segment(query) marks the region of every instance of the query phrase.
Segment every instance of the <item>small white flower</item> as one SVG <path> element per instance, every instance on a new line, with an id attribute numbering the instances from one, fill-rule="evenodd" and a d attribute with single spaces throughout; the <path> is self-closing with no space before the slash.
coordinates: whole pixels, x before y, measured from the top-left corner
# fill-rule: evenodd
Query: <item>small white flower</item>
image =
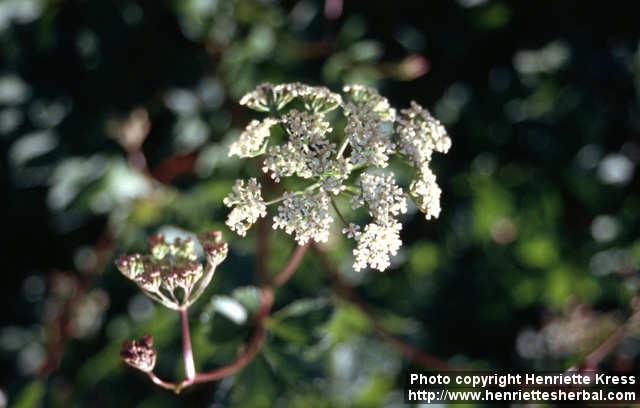
<path id="1" fill-rule="evenodd" d="M 303 159 L 301 158 L 301 154 L 295 145 L 291 143 L 287 143 L 283 145 L 271 146 L 268 150 L 268 152 L 264 160 L 262 169 L 264 173 L 269 173 L 271 178 L 276 182 L 280 182 L 281 177 L 289 177 L 295 174 L 307 179 L 312 176 L 308 170 Z"/>
<path id="2" fill-rule="evenodd" d="M 255 178 L 250 178 L 246 184 L 243 180 L 237 180 L 235 184 L 232 188 L 232 192 L 223 200 L 224 204 L 228 207 L 233 208 L 229 214 L 226 223 L 230 229 L 234 231 L 241 236 L 245 236 L 247 231 L 260 217 L 263 217 L 267 215 L 266 206 L 261 194 L 261 187 Z"/>
<path id="3" fill-rule="evenodd" d="M 361 196 L 354 197 L 352 204 L 355 209 L 366 204 L 370 214 L 376 222 L 385 225 L 397 222 L 396 217 L 407 212 L 407 206 L 405 192 L 396 184 L 393 173 L 386 175 L 378 175 L 366 172 L 360 176 L 360 182 L 362 191 Z"/>
<path id="4" fill-rule="evenodd" d="M 263 164 L 263 171 L 270 174 L 275 181 L 279 181 L 281 177 L 296 175 L 305 179 L 322 176 L 326 172 L 330 171 L 335 164 L 331 157 L 335 154 L 335 144 L 330 142 L 326 136 L 331 130 L 330 124 L 324 120 L 324 116 L 320 114 L 314 114 L 293 110 L 283 117 L 282 122 L 289 135 L 289 141 L 283 145 L 271 147 Z"/>
<path id="5" fill-rule="evenodd" d="M 328 88 L 324 87 L 309 86 L 304 84 L 296 83 L 297 84 L 292 84 L 295 90 L 297 96 L 301 98 L 305 106 L 305 108 L 315 113 L 325 113 L 335 109 L 342 104 L 342 97 L 338 94 L 331 92 Z"/>
<path id="6" fill-rule="evenodd" d="M 437 183 L 435 175 L 428 166 L 424 165 L 418 175 L 418 178 L 413 181 L 410 186 L 410 195 L 415 198 L 416 203 L 419 207 L 420 211 L 424 213 L 427 220 L 438 217 L 441 211 L 440 200 L 441 190 Z"/>
<path id="7" fill-rule="evenodd" d="M 344 183 L 349 177 L 352 171 L 353 167 L 349 160 L 341 158 L 338 158 L 329 165 L 324 175 L 320 177 L 320 189 L 333 195 L 338 195 L 346 189 Z"/>
<path id="8" fill-rule="evenodd" d="M 356 106 L 363 107 L 377 115 L 379 120 L 393 122 L 396 117 L 396 110 L 391 107 L 387 99 L 379 94 L 375 89 L 367 86 L 356 84 L 343 86 L 343 91 L 348 95 L 350 99 Z"/>
<path id="9" fill-rule="evenodd" d="M 415 102 L 411 102 L 411 107 L 401 111 L 401 115 L 397 122 L 396 128 L 399 140 L 399 149 L 401 153 L 407 155 L 413 162 L 415 166 L 419 168 L 430 161 L 433 151 L 443 153 L 447 153 L 451 146 L 451 140 L 442 124 L 436 119 L 425 109 Z"/>
<path id="10" fill-rule="evenodd" d="M 402 244 L 399 234 L 402 227 L 401 223 L 393 223 L 386 225 L 381 225 L 374 223 L 370 223 L 365 226 L 364 231 L 356 236 L 357 247 L 353 250 L 354 260 L 353 269 L 359 271 L 368 267 L 382 271 L 386 270 L 390 265 L 390 257 L 396 255 Z"/>
<path id="11" fill-rule="evenodd" d="M 347 138 L 352 149 L 349 159 L 353 166 L 368 164 L 379 167 L 386 167 L 389 157 L 395 150 L 395 145 L 392 140 L 392 127 L 389 123 L 380 121 L 375 113 L 369 110 L 352 107 L 348 111 L 347 123 L 344 130 Z"/>
<path id="12" fill-rule="evenodd" d="M 252 120 L 234 143 L 231 144 L 228 156 L 236 156 L 242 158 L 247 158 L 254 157 L 262 152 L 263 147 L 265 143 L 270 136 L 270 130 L 272 126 L 278 123 L 276 119 L 268 117 L 261 121 Z"/>
<path id="13" fill-rule="evenodd" d="M 354 166 L 370 164 L 379 167 L 386 167 L 390 154 L 394 153 L 396 147 L 392 139 L 393 133 L 393 122 L 396 116 L 395 109 L 391 108 L 387 99 L 381 96 L 375 89 L 360 85 L 348 85 L 343 88 L 349 100 L 343 107 L 347 120 L 345 131 L 352 149 L 350 160 Z"/>
<path id="14" fill-rule="evenodd" d="M 278 208 L 278 215 L 273 217 L 273 229 L 282 229 L 288 234 L 293 235 L 299 245 L 304 245 L 310 240 L 317 242 L 327 242 L 329 235 L 329 231 L 333 218 L 329 212 L 330 199 L 326 193 L 322 192 L 316 193 L 306 192 L 301 194 L 289 193 L 284 194 L 284 200 Z"/>
<path id="15" fill-rule="evenodd" d="M 244 95 L 239 102 L 241 105 L 246 106 L 254 110 L 262 112 L 269 112 L 272 106 L 277 110 L 284 108 L 287 104 L 297 96 L 296 87 L 294 84 L 283 84 L 275 86 L 269 83 L 264 83 L 257 86 L 256 89 Z"/>
<path id="16" fill-rule="evenodd" d="M 291 140 L 298 141 L 302 141 L 316 137 L 323 137 L 332 130 L 330 123 L 325 120 L 325 116 L 323 114 L 311 113 L 293 109 L 282 117 L 282 123 L 287 129 L 291 136 Z"/>
<path id="17" fill-rule="evenodd" d="M 361 233 L 360 231 L 361 227 L 358 225 L 354 223 L 349 223 L 347 227 L 342 228 L 342 233 L 346 235 L 347 237 L 348 238 L 357 240 Z"/>

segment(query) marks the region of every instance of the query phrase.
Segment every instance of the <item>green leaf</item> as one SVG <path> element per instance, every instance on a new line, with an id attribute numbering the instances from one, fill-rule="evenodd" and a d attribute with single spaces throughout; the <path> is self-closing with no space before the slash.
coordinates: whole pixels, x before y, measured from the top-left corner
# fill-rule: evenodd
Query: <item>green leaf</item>
<path id="1" fill-rule="evenodd" d="M 361 388 L 356 397 L 356 406 L 365 407 L 377 406 L 383 403 L 388 394 L 393 389 L 394 381 L 394 377 L 380 373 L 374 373 Z"/>
<path id="2" fill-rule="evenodd" d="M 327 306 L 327 301 L 322 298 L 303 298 L 305 299 L 300 299 L 293 302 L 279 310 L 272 315 L 272 320 L 280 320 L 292 317 L 299 317 Z"/>
<path id="3" fill-rule="evenodd" d="M 333 343 L 341 343 L 367 331 L 370 325 L 368 318 L 357 308 L 349 304 L 341 304 L 336 310 L 328 323 L 323 326 L 323 331 L 328 332 L 333 339 Z"/>
<path id="4" fill-rule="evenodd" d="M 30 383 L 22 389 L 12 406 L 14 408 L 32 408 L 36 407 L 41 406 L 45 391 L 45 386 L 44 382 L 39 380 L 35 380 Z"/>
<path id="5" fill-rule="evenodd" d="M 232 297 L 226 296 L 214 296 L 210 302 L 212 310 L 221 314 L 231 321 L 239 325 L 246 323 L 248 316 L 248 311 L 239 301 Z"/>
<path id="6" fill-rule="evenodd" d="M 241 287 L 234 290 L 231 295 L 247 310 L 253 313 L 259 308 L 260 302 L 260 291 L 258 287 L 252 286 L 244 286 L 246 287 Z"/>
<path id="7" fill-rule="evenodd" d="M 302 344 L 307 342 L 309 336 L 307 332 L 303 329 L 296 325 L 276 320 L 270 319 L 267 324 L 270 331 L 277 336 L 285 340 L 293 343 Z"/>

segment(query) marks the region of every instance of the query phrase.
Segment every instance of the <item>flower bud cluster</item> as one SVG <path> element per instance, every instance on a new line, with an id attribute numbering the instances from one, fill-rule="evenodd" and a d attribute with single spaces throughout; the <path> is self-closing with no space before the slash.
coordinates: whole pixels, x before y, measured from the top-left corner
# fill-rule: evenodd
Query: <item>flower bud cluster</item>
<path id="1" fill-rule="evenodd" d="M 402 225 L 398 217 L 407 212 L 407 198 L 411 198 L 428 219 L 439 217 L 441 191 L 430 165 L 433 153 L 447 153 L 451 146 L 451 141 L 444 127 L 430 113 L 415 102 L 399 113 L 375 89 L 361 85 L 345 85 L 342 96 L 325 88 L 292 83 L 278 85 L 262 84 L 241 99 L 241 104 L 260 112 L 266 112 L 270 115 L 261 121 L 251 121 L 243 133 L 231 146 L 230 155 L 246 158 L 263 155 L 262 171 L 277 183 L 288 177 L 309 182 L 299 190 L 285 191 L 281 197 L 268 202 L 263 201 L 260 184 L 253 178 L 246 182 L 239 179 L 224 202 L 231 210 L 226 224 L 241 236 L 261 217 L 266 216 L 266 206 L 278 203 L 277 214 L 273 218 L 273 227 L 292 235 L 301 246 L 309 241 L 326 242 L 335 217 L 330 206 L 344 222 L 335 200 L 342 195 L 350 195 L 353 209 L 365 208 L 371 220 L 363 226 L 349 222 L 342 231 L 347 237 L 356 241 L 353 269 L 359 270 L 369 267 L 383 271 L 390 266 L 392 256 L 396 255 L 402 244 L 400 233 Z M 397 182 L 393 172 L 382 170 L 388 167 L 394 157 L 407 162 L 413 168 L 414 176 L 406 192 Z M 329 120 L 336 117 L 335 113 L 327 114 L 336 109 L 344 116 L 344 125 L 333 125 Z"/>
<path id="2" fill-rule="evenodd" d="M 219 231 L 213 231 L 201 236 L 199 240 L 206 259 L 204 266 L 199 260 L 194 240 L 189 238 L 185 239 L 177 238 L 169 243 L 159 233 L 149 238 L 150 254 L 134 254 L 121 256 L 116 262 L 118 268 L 124 276 L 136 283 L 146 295 L 168 307 L 176 310 L 186 307 L 195 302 L 209 284 L 217 266 L 225 259 L 228 251 L 227 244 L 223 241 Z"/>
<path id="3" fill-rule="evenodd" d="M 153 339 L 151 335 L 146 334 L 138 340 L 130 340 L 123 343 L 122 346 L 120 355 L 124 362 L 133 367 L 141 371 L 148 373 L 153 371 L 156 363 L 157 354 L 153 344 Z"/>
<path id="4" fill-rule="evenodd" d="M 273 225 L 274 229 L 283 229 L 287 233 L 293 235 L 299 245 L 304 245 L 311 239 L 317 242 L 327 242 L 329 235 L 329 230 L 334 218 L 330 215 L 329 208 L 330 200 L 327 193 L 321 191 L 316 193 L 305 192 L 301 194 L 284 192 L 284 201 L 278 208 L 278 214 L 273 217 Z"/>
<path id="5" fill-rule="evenodd" d="M 245 236 L 248 229 L 260 218 L 267 215 L 266 205 L 262 197 L 260 185 L 254 177 L 245 182 L 244 180 L 237 180 L 230 194 L 224 198 L 223 203 L 227 206 L 233 208 L 229 214 L 226 221 L 227 226 L 241 236 Z"/>

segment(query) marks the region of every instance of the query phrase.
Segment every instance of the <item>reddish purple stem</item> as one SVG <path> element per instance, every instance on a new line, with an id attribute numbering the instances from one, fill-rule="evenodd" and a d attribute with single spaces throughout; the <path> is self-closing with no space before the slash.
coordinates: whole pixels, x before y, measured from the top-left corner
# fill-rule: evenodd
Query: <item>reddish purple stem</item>
<path id="1" fill-rule="evenodd" d="M 182 342 L 183 354 L 184 362 L 184 366 L 185 376 L 186 380 L 191 380 L 195 378 L 195 368 L 192 349 L 190 337 L 188 314 L 187 307 L 179 309 L 180 318 L 181 320 Z"/>

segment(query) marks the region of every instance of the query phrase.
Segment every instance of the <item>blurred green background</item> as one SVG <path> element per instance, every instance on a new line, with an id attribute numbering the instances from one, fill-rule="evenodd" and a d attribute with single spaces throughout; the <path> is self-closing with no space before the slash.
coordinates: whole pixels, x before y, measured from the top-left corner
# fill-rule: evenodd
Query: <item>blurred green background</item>
<path id="1" fill-rule="evenodd" d="M 399 108 L 416 99 L 444 122 L 454 140 L 451 152 L 433 162 L 443 191 L 443 212 L 439 220 L 427 222 L 419 215 L 407 215 L 402 235 L 405 245 L 388 273 L 351 272 L 351 243 L 334 234 L 326 249 L 343 278 L 370 306 L 379 323 L 404 340 L 451 363 L 482 369 L 560 370 L 577 363 L 635 311 L 640 255 L 640 137 L 640 30 L 630 2 L 459 0 L 455 1 L 227 0 L 4 0 L 0 2 L 0 182 L 1 251 L 0 407 L 143 406 L 401 407 L 405 371 L 421 368 L 377 336 L 362 312 L 335 294 L 325 269 L 309 253 L 297 274 L 279 291 L 265 346 L 253 362 L 236 376 L 192 388 L 178 397 L 154 387 L 147 378 L 122 364 L 117 356 L 121 341 L 151 332 L 159 348 L 158 372 L 167 379 L 181 376 L 178 315 L 150 302 L 116 271 L 112 261 L 118 253 L 145 249 L 148 233 L 221 228 L 232 249 L 206 294 L 191 312 L 197 366 L 208 369 L 229 362 L 251 332 L 250 314 L 255 306 L 256 232 L 241 240 L 226 228 L 223 201 L 234 179 L 258 174 L 257 164 L 227 158 L 227 146 L 253 116 L 236 103 L 241 95 L 262 81 L 324 84 L 336 90 L 350 81 L 374 85 Z M 600 364 L 613 369 L 639 369 L 640 333 L 633 320 L 625 324 L 624 337 Z M 272 231 L 268 269 L 276 271 L 294 245 L 290 237 Z M 137 170 L 145 164 L 162 186 L 155 186 Z"/>

